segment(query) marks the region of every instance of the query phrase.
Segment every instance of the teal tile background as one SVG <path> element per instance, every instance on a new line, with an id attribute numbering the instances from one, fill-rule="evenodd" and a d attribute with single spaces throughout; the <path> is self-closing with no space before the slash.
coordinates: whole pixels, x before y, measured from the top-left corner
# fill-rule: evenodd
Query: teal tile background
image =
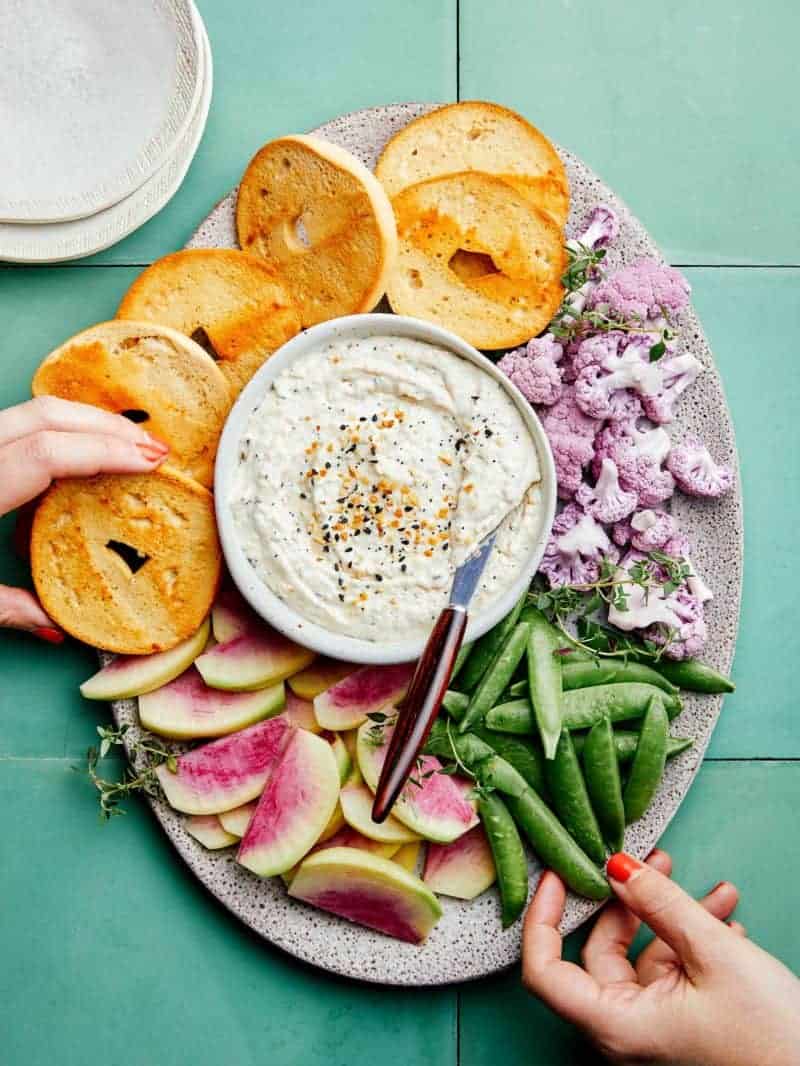
<path id="1" fill-rule="evenodd" d="M 162 213 L 126 241 L 84 263 L 52 268 L 0 268 L 0 408 L 27 398 L 32 371 L 46 352 L 84 326 L 111 316 L 138 266 L 182 245 L 207 210 L 233 186 L 255 147 L 278 133 L 306 129 L 342 112 L 379 103 L 415 99 L 493 98 L 521 109 L 554 138 L 584 157 L 633 207 L 674 262 L 684 266 L 721 372 L 736 426 L 745 496 L 745 590 L 734 675 L 739 688 L 726 705 L 698 780 L 662 841 L 675 855 L 676 875 L 696 893 L 725 876 L 742 888 L 741 918 L 758 941 L 800 970 L 800 944 L 789 890 L 800 875 L 794 813 L 800 785 L 800 737 L 793 679 L 800 648 L 795 622 L 800 380 L 794 351 L 800 330 L 800 124 L 793 73 L 800 9 L 786 0 L 757 5 L 644 1 L 514 0 L 492 6 L 475 0 L 350 0 L 334 9 L 319 0 L 287 7 L 270 0 L 199 0 L 214 50 L 216 86 L 207 132 L 181 191 Z M 127 818 L 99 827 L 90 787 L 74 769 L 107 709 L 81 700 L 76 685 L 95 669 L 92 654 L 72 643 L 56 649 L 5 632 L 0 640 L 0 801 L 6 819 L 0 845 L 3 905 L 0 909 L 0 1057 L 11 1066 L 71 1066 L 99 1056 L 112 1066 L 315 1065 L 455 1066 L 540 1066 L 592 1063 L 595 1059 L 576 1034 L 521 992 L 517 971 L 461 988 L 401 992 L 358 985 L 304 967 L 255 939 L 222 909 L 185 870 L 145 807 L 134 802 Z M 11 521 L 0 519 L 0 582 L 25 583 L 25 566 L 10 554 Z"/>

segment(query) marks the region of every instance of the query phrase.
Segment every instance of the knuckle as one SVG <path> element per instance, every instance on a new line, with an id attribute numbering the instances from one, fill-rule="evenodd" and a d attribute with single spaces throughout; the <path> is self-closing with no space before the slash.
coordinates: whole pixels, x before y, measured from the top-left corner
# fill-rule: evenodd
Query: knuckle
<path id="1" fill-rule="evenodd" d="M 55 463 L 57 452 L 57 437 L 51 430 L 40 430 L 30 435 L 27 441 L 26 450 L 26 457 L 31 463 L 41 467 L 49 468 Z"/>
<path id="2" fill-rule="evenodd" d="M 34 398 L 31 402 L 38 417 L 43 424 L 48 424 L 54 421 L 61 410 L 62 402 L 55 396 L 45 395 Z"/>

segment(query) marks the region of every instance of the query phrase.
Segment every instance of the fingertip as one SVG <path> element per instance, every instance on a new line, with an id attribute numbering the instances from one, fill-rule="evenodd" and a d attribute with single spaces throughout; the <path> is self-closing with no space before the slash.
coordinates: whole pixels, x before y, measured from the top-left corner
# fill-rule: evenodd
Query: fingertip
<path id="1" fill-rule="evenodd" d="M 148 442 L 139 442 L 135 445 L 139 453 L 149 464 L 156 465 L 160 464 L 166 458 L 167 452 L 164 446 Z"/>
<path id="2" fill-rule="evenodd" d="M 646 860 L 647 865 L 668 877 L 671 873 L 673 864 L 670 854 L 656 847 L 648 856 Z"/>
<path id="3" fill-rule="evenodd" d="M 747 934 L 746 927 L 741 923 L 735 920 L 730 920 L 727 924 L 733 933 L 741 937 L 746 938 Z"/>
<path id="4" fill-rule="evenodd" d="M 540 879 L 528 909 L 526 921 L 536 924 L 546 924 L 556 927 L 561 918 L 566 898 L 566 889 L 562 880 L 557 874 L 550 870 L 545 870 Z"/>

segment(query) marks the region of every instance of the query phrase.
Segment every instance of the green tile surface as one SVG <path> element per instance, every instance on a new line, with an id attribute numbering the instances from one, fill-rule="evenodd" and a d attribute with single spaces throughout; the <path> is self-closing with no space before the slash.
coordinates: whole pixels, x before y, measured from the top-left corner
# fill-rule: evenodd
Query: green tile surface
<path id="1" fill-rule="evenodd" d="M 508 0 L 494 4 L 479 0 L 460 0 L 460 97 L 493 99 L 521 110 L 550 136 L 583 157 L 642 218 L 672 263 L 800 263 L 800 201 L 795 193 L 800 183 L 800 110 L 785 104 L 796 95 L 796 53 L 789 43 L 800 38 L 800 6 L 792 0 L 771 0 L 767 3 L 731 3 L 727 0 L 674 0 L 666 6 L 653 0 L 555 3 L 544 0 Z"/>

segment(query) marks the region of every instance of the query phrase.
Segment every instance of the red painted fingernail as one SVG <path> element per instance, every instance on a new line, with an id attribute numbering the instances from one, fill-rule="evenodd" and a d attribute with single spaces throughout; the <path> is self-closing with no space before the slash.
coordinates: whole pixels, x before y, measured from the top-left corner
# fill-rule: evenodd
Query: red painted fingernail
<path id="1" fill-rule="evenodd" d="M 52 644 L 61 644 L 64 640 L 64 634 L 56 628 L 50 627 L 38 627 L 33 630 L 34 635 L 43 640 Z"/>
<path id="2" fill-rule="evenodd" d="M 633 874 L 643 868 L 643 864 L 638 860 L 624 852 L 620 852 L 611 856 L 607 863 L 606 870 L 609 877 L 622 883 L 627 882 Z"/>

